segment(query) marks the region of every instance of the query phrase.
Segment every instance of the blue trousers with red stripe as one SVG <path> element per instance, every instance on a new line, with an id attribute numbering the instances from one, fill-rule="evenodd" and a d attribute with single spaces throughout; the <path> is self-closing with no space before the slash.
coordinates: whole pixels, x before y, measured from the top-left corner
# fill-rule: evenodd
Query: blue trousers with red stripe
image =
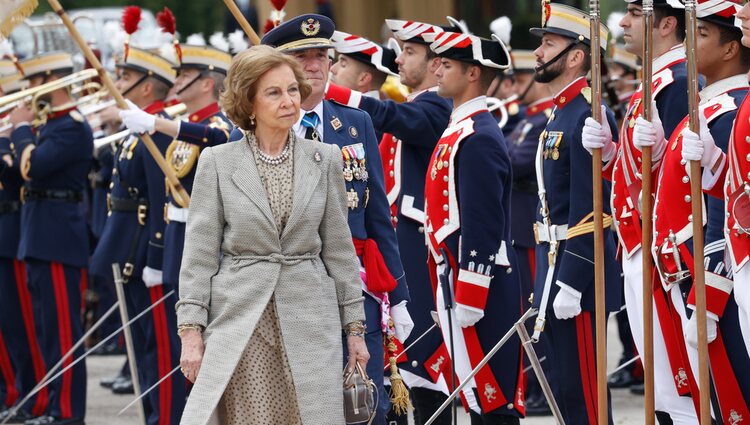
<path id="1" fill-rule="evenodd" d="M 8 352 L 3 334 L 0 330 L 0 405 L 7 407 L 11 407 L 18 398 L 18 393 L 15 380 L 14 367 Z"/>
<path id="2" fill-rule="evenodd" d="M 133 338 L 141 390 L 144 391 L 152 386 L 179 364 L 181 346 L 177 334 L 175 306 L 178 297 L 176 292 L 131 325 L 131 331 Z M 148 425 L 179 424 L 186 399 L 186 380 L 181 373 L 177 372 L 163 382 L 143 400 Z M 149 288 L 138 278 L 131 278 L 124 288 L 130 318 L 135 317 L 160 299 L 174 287 L 166 284 Z"/>
<path id="3" fill-rule="evenodd" d="M 17 259 L 0 258 L 0 328 L 2 332 L 9 357 L 12 363 L 16 386 L 20 397 L 25 397 L 44 376 L 46 372 L 45 364 L 36 335 L 36 321 L 31 296 L 27 284 L 25 264 Z M 22 408 L 26 411 L 36 416 L 42 415 L 46 409 L 48 401 L 48 389 L 42 389 L 38 394 L 32 397 Z"/>
<path id="4" fill-rule="evenodd" d="M 48 369 L 58 363 L 64 354 L 68 353 L 72 346 L 81 339 L 83 332 L 81 317 L 81 288 L 85 286 L 85 269 L 70 266 L 59 263 L 28 259 L 26 263 L 27 269 L 28 285 L 31 295 L 36 320 L 37 338 Z M 49 403 L 46 414 L 59 418 L 84 418 L 86 409 L 86 366 L 83 360 L 48 385 Z M 83 354 L 85 348 L 81 346 L 62 363 L 65 368 Z"/>
<path id="5" fill-rule="evenodd" d="M 572 319 L 560 320 L 555 317 L 554 312 L 549 310 L 544 332 L 546 337 L 541 340 L 545 344 L 548 367 L 548 379 L 557 403 L 567 424 L 587 425 L 597 425 L 597 403 L 595 321 L 593 313 L 585 311 Z M 608 390 L 608 423 L 613 424 L 612 418 L 610 398 Z"/>

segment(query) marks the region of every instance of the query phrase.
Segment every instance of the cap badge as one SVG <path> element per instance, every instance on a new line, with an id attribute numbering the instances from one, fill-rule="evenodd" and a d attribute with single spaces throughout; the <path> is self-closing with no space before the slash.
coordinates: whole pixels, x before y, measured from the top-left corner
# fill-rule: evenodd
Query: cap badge
<path id="1" fill-rule="evenodd" d="M 301 23 L 301 31 L 305 36 L 310 37 L 317 35 L 320 29 L 320 22 L 313 18 L 309 18 Z"/>
<path id="2" fill-rule="evenodd" d="M 551 9 L 550 0 L 542 0 L 541 4 L 542 12 L 542 26 L 543 28 L 547 26 L 547 23 L 551 15 Z"/>

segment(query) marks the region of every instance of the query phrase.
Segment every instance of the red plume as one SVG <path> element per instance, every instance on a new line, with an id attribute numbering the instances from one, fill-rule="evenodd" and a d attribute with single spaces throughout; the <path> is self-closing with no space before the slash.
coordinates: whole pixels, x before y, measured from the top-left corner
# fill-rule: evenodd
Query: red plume
<path id="1" fill-rule="evenodd" d="M 271 2 L 275 9 L 279 11 L 283 10 L 287 2 L 287 0 L 271 0 Z"/>
<path id="2" fill-rule="evenodd" d="M 276 25 L 274 24 L 273 20 L 269 19 L 267 19 L 266 23 L 265 23 L 263 31 L 264 33 L 268 33 L 270 31 L 275 28 Z"/>
<path id="3" fill-rule="evenodd" d="M 141 19 L 141 11 L 140 7 L 136 6 L 128 6 L 123 10 L 122 19 L 122 26 L 125 32 L 129 35 L 133 34 L 138 28 L 139 23 Z"/>
<path id="4" fill-rule="evenodd" d="M 161 28 L 163 32 L 168 33 L 174 35 L 176 31 L 176 21 L 174 16 L 170 9 L 165 6 L 163 11 L 157 13 L 156 18 L 158 24 Z"/>

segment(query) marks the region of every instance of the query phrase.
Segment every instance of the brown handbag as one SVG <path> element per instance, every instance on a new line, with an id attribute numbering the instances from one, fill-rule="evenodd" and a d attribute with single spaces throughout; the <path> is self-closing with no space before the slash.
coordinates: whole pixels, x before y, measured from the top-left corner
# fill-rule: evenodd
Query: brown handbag
<path id="1" fill-rule="evenodd" d="M 355 369 L 350 372 L 344 371 L 343 389 L 345 420 L 346 424 L 370 423 L 374 419 L 377 407 L 377 399 L 376 394 L 377 390 L 373 382 L 367 375 L 363 367 L 357 361 Z"/>

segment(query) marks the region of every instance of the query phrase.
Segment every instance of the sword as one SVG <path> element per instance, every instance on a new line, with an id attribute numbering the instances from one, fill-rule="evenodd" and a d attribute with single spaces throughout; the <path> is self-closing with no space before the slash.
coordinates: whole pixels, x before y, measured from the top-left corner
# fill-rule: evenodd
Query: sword
<path id="1" fill-rule="evenodd" d="M 121 326 L 116 330 L 93 347 L 88 350 L 72 363 L 50 378 L 45 380 L 43 379 L 14 409 L 13 414 L 8 416 L 0 425 L 4 424 L 14 416 L 18 409 L 29 399 L 40 391 L 50 383 L 59 377 L 78 363 L 86 358 L 90 354 L 113 338 L 126 327 L 130 325 L 149 312 L 164 301 L 168 297 L 175 293 L 174 288 L 142 312 Z"/>
<path id="2" fill-rule="evenodd" d="M 433 329 L 437 327 L 436 323 L 433 324 L 433 325 L 424 332 L 415 340 L 408 346 L 403 349 L 395 358 L 397 360 L 410 349 L 415 345 Z M 386 365 L 383 370 L 388 370 L 390 367 L 390 365 Z"/>
<path id="3" fill-rule="evenodd" d="M 451 365 L 451 388 L 455 390 L 455 356 L 453 332 L 452 314 L 453 302 L 453 297 L 450 288 L 449 278 L 450 270 L 449 258 L 445 249 L 439 249 L 443 258 L 445 266 L 444 271 L 438 276 L 443 296 L 444 305 L 448 320 L 448 329 L 450 349 Z M 457 409 L 454 403 L 452 407 L 452 424 L 457 425 Z"/>
<path id="4" fill-rule="evenodd" d="M 134 351 L 132 336 L 129 325 L 123 331 L 126 345 L 126 349 L 133 386 L 137 400 L 141 400 L 140 393 L 140 385 L 136 361 L 137 361 Z M 120 267 L 118 263 L 113 263 L 112 268 L 121 319 L 122 323 L 127 323 L 128 319 L 128 315 L 126 301 L 124 291 L 124 281 Z M 146 423 L 145 411 L 141 403 L 139 411 L 139 417 L 142 423 Z"/>
<path id="5" fill-rule="evenodd" d="M 32 392 L 25 397 L 12 408 L 11 413 L 0 424 L 1 425 L 6 423 L 10 418 L 14 417 L 18 410 L 35 394 L 47 384 L 46 380 L 78 349 L 103 323 L 103 322 L 117 310 L 117 303 L 115 303 L 105 312 L 97 322 L 93 324 L 89 330 L 76 342 L 68 352 L 64 354 L 58 362 L 51 368 L 49 370 L 41 380 L 32 390 Z M 98 348 L 101 344 L 100 344 L 95 347 Z M 44 386 L 40 386 L 44 382 Z"/>
<path id="6" fill-rule="evenodd" d="M 157 382 L 150 387 L 145 391 L 139 395 L 127 405 L 116 414 L 119 416 L 135 404 L 140 401 L 152 391 L 156 388 L 164 381 L 175 373 L 180 369 L 180 364 L 173 369 L 173 370 L 168 373 Z"/>

